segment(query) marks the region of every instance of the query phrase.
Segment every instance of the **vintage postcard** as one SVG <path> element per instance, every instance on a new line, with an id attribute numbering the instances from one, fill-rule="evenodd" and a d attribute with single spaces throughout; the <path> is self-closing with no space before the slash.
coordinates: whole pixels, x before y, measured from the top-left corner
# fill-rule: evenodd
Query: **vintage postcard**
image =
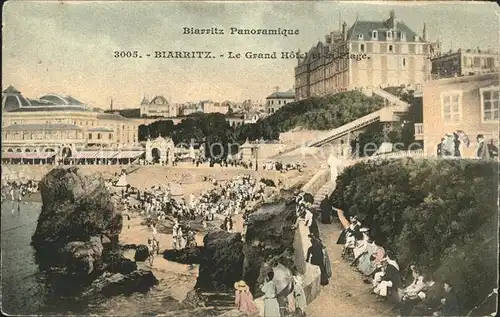
<path id="1" fill-rule="evenodd" d="M 184 317 L 234 316 L 295 317 L 366 316 L 496 316 L 498 299 L 499 165 L 499 8 L 494 2 L 277 1 L 12 1 L 3 4 L 2 54 L 1 203 L 1 309 L 5 315 L 177 316 Z"/>

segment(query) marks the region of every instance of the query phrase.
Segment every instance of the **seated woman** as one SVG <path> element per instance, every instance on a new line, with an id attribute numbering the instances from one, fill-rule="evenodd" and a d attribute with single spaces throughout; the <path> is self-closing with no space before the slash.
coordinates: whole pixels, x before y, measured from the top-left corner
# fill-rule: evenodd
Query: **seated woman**
<path id="1" fill-rule="evenodd" d="M 428 273 L 424 275 L 424 281 L 425 285 L 421 292 L 417 294 L 420 300 L 416 305 L 414 305 L 409 315 L 410 316 L 426 316 L 431 314 L 431 312 L 436 311 L 439 307 L 441 303 L 440 299 L 441 299 L 444 292 L 443 287 L 434 281 L 432 274 Z"/>
<path id="2" fill-rule="evenodd" d="M 438 308 L 433 314 L 433 316 L 459 316 L 459 305 L 457 296 L 454 291 L 450 283 L 445 280 L 443 287 L 444 295 L 441 299 L 441 304 Z"/>
<path id="3" fill-rule="evenodd" d="M 381 267 L 381 262 L 385 255 L 385 251 L 384 248 L 378 245 L 374 242 L 370 242 L 367 248 L 367 253 L 360 258 L 358 268 L 364 275 L 368 276 L 374 273 L 376 269 Z"/>
<path id="4" fill-rule="evenodd" d="M 410 284 L 403 289 L 403 292 L 400 305 L 399 305 L 401 316 L 408 316 L 411 312 L 412 308 L 420 301 L 419 293 L 421 293 L 424 289 L 426 285 L 424 281 L 424 278 L 420 271 L 413 266 L 411 267 L 413 280 L 411 284 Z"/>
<path id="5" fill-rule="evenodd" d="M 378 295 L 382 299 L 386 299 L 393 291 L 398 289 L 401 285 L 401 276 L 398 270 L 392 265 L 387 263 L 385 259 L 381 262 L 383 275 L 381 277 L 379 282 L 374 286 L 373 292 Z"/>
<path id="6" fill-rule="evenodd" d="M 369 229 L 367 228 L 361 228 L 360 231 L 362 235 L 362 238 L 357 240 L 355 246 L 353 250 L 354 255 L 354 259 L 350 266 L 353 266 L 358 261 L 362 254 L 364 254 L 367 249 L 368 244 L 370 240 L 370 239 L 367 233 L 368 233 Z"/>

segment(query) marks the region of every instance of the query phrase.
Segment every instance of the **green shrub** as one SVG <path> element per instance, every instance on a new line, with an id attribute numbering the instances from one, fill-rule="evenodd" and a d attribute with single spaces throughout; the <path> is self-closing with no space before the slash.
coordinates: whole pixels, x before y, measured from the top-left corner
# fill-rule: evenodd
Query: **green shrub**
<path id="1" fill-rule="evenodd" d="M 454 285 L 463 310 L 467 312 L 482 301 L 497 286 L 497 248 L 498 216 L 497 212 L 498 178 L 498 165 L 494 162 L 487 162 L 464 160 L 402 160 L 364 162 L 347 168 L 337 177 L 337 187 L 331 198 L 334 205 L 346 211 L 347 214 L 358 213 L 372 229 L 375 240 L 394 253 L 403 269 L 415 263 L 436 274 L 438 278 L 449 280 Z"/>

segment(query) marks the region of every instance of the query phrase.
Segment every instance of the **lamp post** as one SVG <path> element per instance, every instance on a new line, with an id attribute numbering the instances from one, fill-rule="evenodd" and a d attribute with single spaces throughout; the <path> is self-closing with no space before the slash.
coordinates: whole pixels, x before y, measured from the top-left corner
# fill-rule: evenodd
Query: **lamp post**
<path id="1" fill-rule="evenodd" d="M 257 142 L 255 146 L 255 170 L 258 171 L 258 145 L 259 144 L 257 140 Z"/>

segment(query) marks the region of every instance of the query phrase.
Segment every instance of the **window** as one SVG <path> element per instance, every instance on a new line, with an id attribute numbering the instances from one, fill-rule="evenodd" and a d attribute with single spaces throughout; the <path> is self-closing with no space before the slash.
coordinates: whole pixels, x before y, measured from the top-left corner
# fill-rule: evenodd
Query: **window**
<path id="1" fill-rule="evenodd" d="M 92 140 L 92 133 L 89 133 L 88 135 L 88 139 L 91 140 Z"/>
<path id="2" fill-rule="evenodd" d="M 394 51 L 393 45 L 389 45 L 388 48 L 388 52 L 391 53 Z"/>
<path id="3" fill-rule="evenodd" d="M 442 94 L 441 98 L 442 106 L 442 112 L 444 123 L 455 123 L 460 122 L 461 118 L 461 92 L 449 92 L 451 93 Z"/>
<path id="4" fill-rule="evenodd" d="M 492 87 L 480 89 L 481 99 L 481 104 L 482 120 L 483 122 L 487 121 L 491 121 L 493 123 L 498 124 L 499 116 L 499 91 L 498 87 Z"/>
<path id="5" fill-rule="evenodd" d="M 112 133 L 109 133 L 108 138 L 110 141 L 112 138 Z"/>
<path id="6" fill-rule="evenodd" d="M 100 141 L 101 137 L 101 133 L 98 133 L 97 135 L 97 139 L 99 139 Z"/>
<path id="7" fill-rule="evenodd" d="M 401 37 L 401 41 L 406 41 L 406 33 L 405 32 L 401 32 L 400 37 Z"/>
<path id="8" fill-rule="evenodd" d="M 405 68 L 406 68 L 406 58 L 402 58 L 402 67 Z"/>
<path id="9" fill-rule="evenodd" d="M 358 34 L 357 37 L 357 39 L 362 40 L 363 40 L 363 34 Z"/>
<path id="10" fill-rule="evenodd" d="M 392 31 L 387 31 L 386 35 L 387 37 L 387 39 L 392 40 L 393 36 L 393 35 Z"/>
<path id="11" fill-rule="evenodd" d="M 377 38 L 378 40 L 378 32 L 377 30 L 373 30 L 372 33 L 372 39 L 376 40 Z"/>
<path id="12" fill-rule="evenodd" d="M 360 44 L 360 52 L 365 52 L 365 45 L 364 44 Z"/>

